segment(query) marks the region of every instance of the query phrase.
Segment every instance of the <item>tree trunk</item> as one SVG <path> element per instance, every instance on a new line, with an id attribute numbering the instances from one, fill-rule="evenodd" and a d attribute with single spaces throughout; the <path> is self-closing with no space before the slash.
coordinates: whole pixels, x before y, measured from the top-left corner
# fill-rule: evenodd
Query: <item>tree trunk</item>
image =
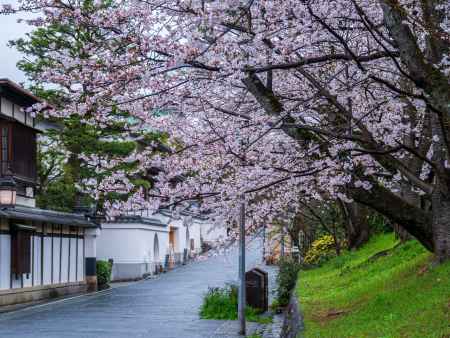
<path id="1" fill-rule="evenodd" d="M 432 226 L 434 245 L 434 252 L 438 262 L 442 262 L 450 258 L 450 170 L 446 168 L 445 161 L 448 160 L 446 145 L 440 125 L 441 121 L 435 115 L 431 117 L 432 131 L 433 135 L 438 136 L 438 140 L 434 141 L 432 146 L 433 151 L 432 160 L 437 163 L 441 164 L 441 170 L 436 170 L 436 175 L 434 179 L 435 185 L 431 198 Z"/>
<path id="2" fill-rule="evenodd" d="M 447 194 L 445 195 L 438 191 L 432 194 L 432 206 L 433 220 L 432 225 L 433 229 L 434 251 L 437 261 L 440 262 L 450 259 L 450 196 Z"/>
<path id="3" fill-rule="evenodd" d="M 399 240 L 403 243 L 413 238 L 402 226 L 397 223 L 396 222 L 393 226 L 393 229 L 395 234 L 395 238 Z"/>
<path id="4" fill-rule="evenodd" d="M 405 181 L 400 182 L 401 193 L 401 197 L 410 204 L 420 208 L 421 206 L 420 196 L 412 190 L 412 185 Z M 404 242 L 412 239 L 414 237 L 409 233 L 399 224 L 395 223 L 393 227 L 397 238 L 402 242 Z"/>
<path id="5" fill-rule="evenodd" d="M 362 188 L 348 188 L 354 200 L 370 207 L 388 218 L 393 222 L 399 224 L 430 251 L 434 251 L 432 224 L 433 222 L 433 214 L 408 203 L 388 189 L 380 185 L 374 180 L 372 180 L 373 187 L 368 191 Z"/>
<path id="6" fill-rule="evenodd" d="M 360 247 L 367 242 L 370 236 L 370 231 L 367 217 L 369 212 L 366 206 L 359 204 L 355 202 L 351 203 L 345 203 L 340 200 L 340 205 L 343 212 L 346 220 L 345 224 L 346 228 L 346 236 L 348 244 L 348 249 L 356 249 Z"/>
<path id="7" fill-rule="evenodd" d="M 335 251 L 337 256 L 340 256 L 341 251 L 341 247 L 338 239 L 337 232 L 337 228 L 335 223 L 333 226 L 333 231 L 332 236 L 334 241 Z"/>

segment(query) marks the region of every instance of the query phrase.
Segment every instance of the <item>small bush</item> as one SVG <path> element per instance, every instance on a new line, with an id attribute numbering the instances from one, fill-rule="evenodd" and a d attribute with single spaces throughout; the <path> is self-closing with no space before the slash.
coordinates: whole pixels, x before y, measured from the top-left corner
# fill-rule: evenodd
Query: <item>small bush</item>
<path id="1" fill-rule="evenodd" d="M 277 303 L 281 306 L 286 306 L 289 302 L 290 298 L 290 294 L 292 290 L 295 286 L 299 270 L 300 270 L 300 264 L 294 260 L 290 258 L 285 258 L 279 261 L 279 271 L 277 277 L 277 288 L 276 292 L 277 296 Z"/>
<path id="2" fill-rule="evenodd" d="M 238 293 L 236 285 L 228 285 L 223 288 L 210 288 L 204 298 L 200 313 L 200 316 L 205 319 L 237 319 L 237 315 Z"/>
<path id="3" fill-rule="evenodd" d="M 232 320 L 236 320 L 238 317 L 238 287 L 233 284 L 229 284 L 222 288 L 209 288 L 209 289 L 204 298 L 200 311 L 200 317 L 203 319 Z M 245 312 L 247 322 L 248 321 L 262 323 L 266 324 L 271 322 L 273 318 L 261 316 L 261 315 L 259 310 L 247 306 Z"/>
<path id="4" fill-rule="evenodd" d="M 335 245 L 333 237 L 329 235 L 325 235 L 316 240 L 312 243 L 311 247 L 306 254 L 304 259 L 304 263 L 308 265 L 314 265 L 318 266 L 329 260 L 331 258 L 336 256 Z"/>
<path id="5" fill-rule="evenodd" d="M 110 263 L 106 261 L 104 261 L 100 260 L 96 262 L 97 276 L 97 280 L 99 287 L 106 286 L 108 285 L 111 280 L 111 277 L 112 267 Z"/>

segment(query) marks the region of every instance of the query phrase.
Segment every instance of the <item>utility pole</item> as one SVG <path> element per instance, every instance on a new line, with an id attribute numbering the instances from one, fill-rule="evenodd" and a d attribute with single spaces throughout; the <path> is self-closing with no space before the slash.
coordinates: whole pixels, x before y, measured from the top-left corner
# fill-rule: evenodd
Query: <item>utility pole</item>
<path id="1" fill-rule="evenodd" d="M 246 334 L 246 330 L 245 307 L 246 303 L 245 284 L 245 203 L 243 199 L 240 206 L 239 235 L 239 276 L 240 282 L 239 291 L 238 312 L 238 316 L 240 327 L 239 334 L 245 336 Z"/>

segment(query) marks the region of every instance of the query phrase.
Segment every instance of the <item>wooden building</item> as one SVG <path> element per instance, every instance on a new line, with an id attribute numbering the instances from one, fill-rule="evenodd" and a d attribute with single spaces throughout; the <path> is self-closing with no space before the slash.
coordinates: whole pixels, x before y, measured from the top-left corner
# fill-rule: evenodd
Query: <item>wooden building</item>
<path id="1" fill-rule="evenodd" d="M 77 293 L 96 288 L 96 238 L 98 234 L 98 226 L 87 216 L 83 214 L 58 212 L 36 208 L 34 194 L 37 181 L 37 165 L 36 161 L 38 128 L 34 117 L 26 112 L 26 108 L 41 101 L 39 99 L 10 80 L 0 78 L 0 306 L 32 301 L 72 293 Z"/>

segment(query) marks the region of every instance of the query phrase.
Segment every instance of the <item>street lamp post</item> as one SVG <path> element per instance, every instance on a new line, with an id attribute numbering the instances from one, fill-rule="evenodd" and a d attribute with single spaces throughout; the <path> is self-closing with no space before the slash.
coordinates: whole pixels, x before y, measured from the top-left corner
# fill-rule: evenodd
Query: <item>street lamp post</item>
<path id="1" fill-rule="evenodd" d="M 245 336 L 246 334 L 246 330 L 245 307 L 246 303 L 245 284 L 245 204 L 243 200 L 240 205 L 239 234 L 239 277 L 240 283 L 239 290 L 238 313 L 238 318 L 240 326 L 239 334 Z"/>

